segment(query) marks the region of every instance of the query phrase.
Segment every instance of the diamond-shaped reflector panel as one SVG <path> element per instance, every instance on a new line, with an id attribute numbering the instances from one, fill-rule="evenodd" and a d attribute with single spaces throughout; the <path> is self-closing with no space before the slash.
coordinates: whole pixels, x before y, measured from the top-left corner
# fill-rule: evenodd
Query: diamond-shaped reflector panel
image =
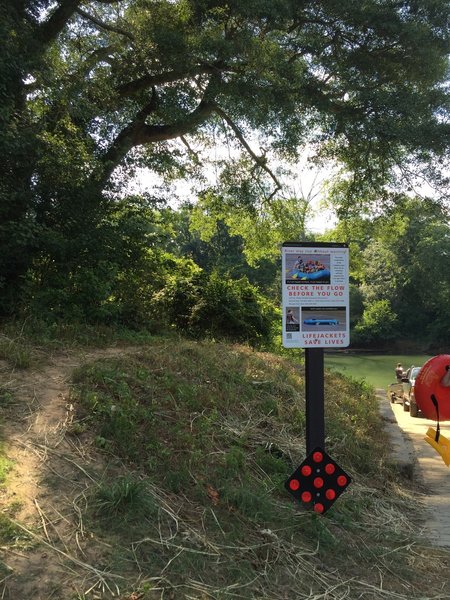
<path id="1" fill-rule="evenodd" d="M 324 514 L 332 505 L 348 486 L 351 482 L 349 475 L 322 449 L 318 447 L 312 451 L 289 478 L 285 483 L 286 488 L 305 508 L 313 510 L 318 513 Z"/>

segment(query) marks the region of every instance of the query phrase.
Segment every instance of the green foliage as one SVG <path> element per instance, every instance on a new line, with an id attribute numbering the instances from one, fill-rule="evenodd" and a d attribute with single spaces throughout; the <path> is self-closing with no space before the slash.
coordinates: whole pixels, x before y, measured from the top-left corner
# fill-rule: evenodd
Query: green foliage
<path id="1" fill-rule="evenodd" d="M 324 581 L 316 572 L 332 577 L 333 586 L 340 585 L 354 598 L 373 588 L 374 565 L 383 571 L 383 590 L 398 590 L 399 563 L 408 575 L 408 595 L 417 598 L 424 572 L 438 573 L 434 555 L 425 566 L 422 554 L 412 566 L 408 559 L 416 528 L 405 509 L 417 500 L 399 477 L 385 463 L 390 454 L 372 391 L 363 384 L 326 372 L 327 447 L 332 455 L 352 476 L 354 483 L 324 518 L 309 511 L 299 511 L 282 485 L 305 455 L 304 372 L 301 364 L 242 346 L 166 338 L 155 340 L 142 349 L 128 348 L 111 358 L 87 364 L 75 374 L 72 399 L 75 416 L 84 427 L 75 447 L 90 447 L 88 467 L 78 453 L 77 466 L 88 470 L 90 488 L 65 485 L 57 510 L 63 514 L 75 504 L 80 525 L 93 535 L 77 540 L 98 558 L 97 565 L 109 586 L 117 582 L 119 597 L 151 596 L 172 593 L 175 587 L 194 597 L 207 591 L 207 595 L 225 598 L 232 591 L 246 597 L 275 598 L 280 590 L 295 598 L 300 578 L 310 594 L 323 595 Z M 129 423 L 118 423 L 129 438 L 129 445 L 123 444 L 118 429 L 104 433 L 114 407 L 127 413 Z M 9 518 L 0 520 L 0 536 L 7 551 L 17 542 L 20 528 L 15 527 Z M 77 580 L 85 582 L 85 573 L 72 562 L 74 579 L 56 591 L 60 598 L 73 597 Z M 446 588 L 427 580 L 427 594 L 442 595 Z M 103 449 L 94 450 L 91 443 L 96 438 L 104 441 Z M 38 547 L 29 557 L 43 555 Z M 356 564 L 359 577 L 353 578 Z"/>
<path id="2" fill-rule="evenodd" d="M 217 275 L 213 274 L 202 291 L 201 296 L 191 312 L 189 325 L 192 331 L 200 333 L 205 332 L 214 337 L 222 337 L 254 343 L 268 339 L 271 331 L 271 307 L 248 281 L 243 278 L 237 281 L 227 281 Z"/>
<path id="3" fill-rule="evenodd" d="M 166 244 L 166 237 L 172 235 L 170 222 L 166 214 L 159 212 L 147 197 L 135 197 L 118 204 L 97 222 L 92 221 L 91 230 L 74 232 L 69 241 L 61 238 L 41 261 L 38 268 L 43 270 L 40 279 L 30 278 L 28 284 L 29 314 L 39 313 L 41 318 L 50 322 L 60 321 L 117 324 L 134 329 L 143 328 L 156 332 L 173 327 L 199 337 L 205 335 L 256 342 L 265 341 L 270 337 L 271 306 L 245 278 L 234 281 L 229 278 L 224 267 L 221 274 L 206 275 L 190 258 L 178 257 L 160 248 Z M 50 260 L 50 253 L 58 257 L 58 263 Z"/>
<path id="4" fill-rule="evenodd" d="M 393 311 L 389 301 L 385 299 L 374 301 L 365 308 L 361 321 L 355 326 L 355 333 L 357 337 L 356 343 L 360 342 L 369 344 L 374 343 L 387 343 L 395 339 L 398 334 L 398 321 L 397 317 Z"/>
<path id="5" fill-rule="evenodd" d="M 145 572 L 149 587 L 142 580 L 138 593 L 152 592 L 151 586 L 162 570 L 171 584 L 188 586 L 192 577 L 219 592 L 229 593 L 229 580 L 245 587 L 245 595 L 264 597 L 275 594 L 281 580 L 285 589 L 298 590 L 298 573 L 313 591 L 317 581 L 311 574 L 311 565 L 333 564 L 348 585 L 354 564 L 358 564 L 359 582 L 367 570 L 371 582 L 374 562 L 382 555 L 382 566 L 387 557 L 397 565 L 399 549 L 408 537 L 404 507 L 414 499 L 386 464 L 389 451 L 373 392 L 365 384 L 326 372 L 327 445 L 332 456 L 353 476 L 355 483 L 324 518 L 310 512 L 298 511 L 287 495 L 282 483 L 304 457 L 304 425 L 295 415 L 304 414 L 304 372 L 298 364 L 267 353 L 259 353 L 242 346 L 180 340 L 174 343 L 164 340 L 130 356 L 99 361 L 77 372 L 73 399 L 78 414 L 83 403 L 89 428 L 83 435 L 98 434 L 106 416 L 84 402 L 90 393 L 114 396 L 115 403 L 131 394 L 136 405 L 154 405 L 154 416 L 134 428 L 130 435 L 140 443 L 140 454 L 131 459 L 127 449 L 109 441 L 117 456 L 100 486 L 86 495 L 85 523 L 113 550 L 108 566 L 127 564 L 119 573 L 127 575 L 137 562 L 140 574 Z M 286 575 L 286 561 L 296 565 L 295 576 Z M 392 580 L 396 585 L 399 571 L 393 568 Z M 301 566 L 306 551 L 309 564 Z M 134 476 L 124 474 L 131 468 Z M 355 558 L 349 567 L 349 555 Z M 255 573 L 260 575 L 255 586 Z M 270 574 L 264 574 L 270 564 Z"/>
<path id="6" fill-rule="evenodd" d="M 273 199 L 269 202 L 250 201 L 247 196 L 247 203 L 235 203 L 231 211 L 228 205 L 236 199 L 231 195 L 233 200 L 227 199 L 227 194 L 220 194 L 211 190 L 201 197 L 191 213 L 190 226 L 192 231 L 197 233 L 203 241 L 210 242 L 217 233 L 220 222 L 224 223 L 232 236 L 238 236 L 243 242 L 242 250 L 249 265 L 255 267 L 266 259 L 272 261 L 279 256 L 279 247 L 285 240 L 305 239 L 306 220 L 311 211 L 306 198 L 293 198 Z"/>
<path id="7" fill-rule="evenodd" d="M 263 525 L 272 521 L 273 517 L 274 509 L 269 493 L 255 486 L 253 487 L 246 482 L 243 486 L 242 484 L 236 485 L 230 484 L 221 488 L 220 491 L 225 501 L 242 515 Z"/>
<path id="8" fill-rule="evenodd" d="M 140 480 L 135 479 L 130 476 L 124 476 L 110 482 L 105 482 L 95 491 L 93 499 L 93 508 L 96 515 L 109 521 L 118 518 L 122 521 L 128 522 L 130 520 L 140 520 L 144 518 L 153 518 L 157 512 L 157 505 L 145 482 Z"/>
<path id="9" fill-rule="evenodd" d="M 0 335 L 0 358 L 7 361 L 15 368 L 24 369 L 30 367 L 32 360 L 32 353 L 29 341 L 20 331 L 18 335 L 12 338 L 5 335 Z"/>
<path id="10" fill-rule="evenodd" d="M 241 447 L 234 446 L 230 448 L 225 457 L 226 469 L 233 475 L 237 475 L 243 470 L 245 462 L 245 453 Z"/>
<path id="11" fill-rule="evenodd" d="M 400 267 L 397 256 L 391 244 L 386 245 L 381 241 L 375 240 L 368 245 L 363 254 L 363 260 L 365 265 L 364 272 L 363 281 L 361 289 L 366 305 L 370 306 L 373 302 L 381 300 L 386 300 L 391 303 L 393 302 L 399 286 Z M 401 235 L 400 231 L 396 231 L 396 235 Z"/>
<path id="12" fill-rule="evenodd" d="M 255 455 L 255 462 L 263 471 L 268 477 L 276 477 L 284 479 L 286 478 L 286 473 L 290 466 L 286 462 L 286 461 L 273 455 L 265 448 L 257 448 Z"/>
<path id="13" fill-rule="evenodd" d="M 386 443 L 385 436 L 379 415 L 379 407 L 374 393 L 374 389 L 363 380 L 358 380 L 335 373 L 332 380 L 326 377 L 325 383 L 327 431 L 330 447 L 345 445 L 345 454 L 350 468 L 354 470 L 360 470 L 368 475 L 376 473 L 385 459 L 381 446 Z M 376 457 L 372 455 L 373 449 L 372 445 L 376 439 L 379 446 Z"/>
<path id="14" fill-rule="evenodd" d="M 97 446 L 122 453 L 131 459 L 136 459 L 140 454 L 142 440 L 135 434 L 139 429 L 148 425 L 153 419 L 154 408 L 151 402 L 138 403 L 135 398 L 135 390 L 149 390 L 149 379 L 150 375 L 148 370 L 137 367 L 133 378 L 121 369 L 119 365 L 115 365 L 111 368 L 101 369 L 93 365 L 84 376 L 81 372 L 75 375 L 75 380 L 86 377 L 96 382 L 94 389 L 83 391 L 80 400 L 86 411 L 89 419 L 93 418 L 101 424 L 97 441 Z M 150 445 L 152 441 L 148 439 L 146 444 Z"/>
<path id="15" fill-rule="evenodd" d="M 5 482 L 8 472 L 12 469 L 13 465 L 12 461 L 7 458 L 4 447 L 4 443 L 0 442 L 0 487 Z M 1 397 L 0 399 L 0 406 L 1 404 Z"/>
<path id="16" fill-rule="evenodd" d="M 350 284 L 349 289 L 349 300 L 350 304 L 349 308 L 350 314 L 350 326 L 353 328 L 356 323 L 360 320 L 363 314 L 364 310 L 364 296 L 361 290 L 358 286 L 354 284 Z"/>
<path id="17" fill-rule="evenodd" d="M 430 344 L 434 348 L 442 346 L 449 339 L 448 332 L 447 306 L 450 283 L 445 261 L 449 251 L 448 240 L 450 236 L 447 211 L 432 199 L 403 197 L 398 195 L 395 204 L 388 203 L 383 206 L 384 211 L 376 216 L 341 221 L 335 231 L 326 235 L 330 238 L 350 242 L 351 278 L 355 283 L 351 287 L 351 314 L 353 330 L 352 339 L 354 344 L 390 342 L 395 338 L 406 338 Z M 363 304 L 364 315 L 361 310 Z"/>
<path id="18" fill-rule="evenodd" d="M 117 455 L 176 493 L 191 490 L 204 499 L 203 482 L 210 484 L 234 506 L 253 519 L 262 514 L 268 519 L 266 491 L 281 490 L 281 483 L 293 467 L 291 460 L 292 440 L 297 439 L 301 446 L 305 431 L 304 412 L 304 382 L 298 365 L 270 354 L 261 354 L 242 347 L 180 340 L 176 343 L 161 342 L 130 358 L 102 360 L 82 368 L 74 376 L 73 402 L 77 402 L 79 419 L 97 435 L 103 450 Z M 372 390 L 362 382 L 350 381 L 336 374 L 327 374 L 325 390 L 329 446 L 335 447 L 343 462 L 357 469 L 363 464 L 367 472 L 374 473 L 385 453 L 381 426 Z M 134 493 L 134 486 L 125 480 L 113 490 L 120 499 Z M 257 488 L 265 490 L 264 498 L 256 499 Z M 274 440 L 277 451 L 270 451 Z M 116 420 L 115 414 L 125 417 Z"/>
<path id="19" fill-rule="evenodd" d="M 26 537 L 22 529 L 21 529 L 16 525 L 13 522 L 6 514 L 0 512 L 0 542 L 3 544 L 7 543 L 16 542 Z"/>
<path id="20" fill-rule="evenodd" d="M 11 315 L 30 306 L 48 318 L 71 315 L 72 319 L 141 321 L 146 309 L 145 297 L 149 296 L 151 259 L 133 269 L 133 250 L 160 250 L 158 243 L 143 234 L 140 221 L 136 243 L 124 233 L 133 229 L 133 218 L 110 220 L 131 172 L 143 166 L 171 181 L 177 177 L 200 178 L 213 161 L 218 178 L 220 211 L 207 216 L 224 222 L 232 236 L 246 240 L 247 261 L 255 265 L 276 255 L 279 241 L 302 235 L 307 207 L 303 201 L 279 199 L 278 177 L 271 165 L 272 158 L 295 159 L 307 144 L 315 148 L 317 157 L 332 157 L 345 165 L 347 177 L 336 194 L 348 210 L 369 189 L 375 199 L 398 164 L 438 166 L 448 150 L 448 95 L 446 86 L 449 41 L 448 12 L 445 0 L 439 0 L 419 6 L 376 1 L 300 4 L 285 1 L 217 4 L 139 0 L 94 3 L 40 2 L 25 0 L 1 6 L 0 37 L 4 51 L 0 59 L 1 98 L 0 119 L 0 312 Z M 217 141 L 227 143 L 230 155 L 225 159 L 209 150 Z M 234 141 L 247 151 L 244 159 L 235 151 Z"/>
<path id="21" fill-rule="evenodd" d="M 215 273 L 208 277 L 199 273 L 190 280 L 186 278 L 173 278 L 157 297 L 161 307 L 161 312 L 166 311 L 169 321 L 183 332 L 199 337 L 206 335 L 211 337 L 245 341 L 255 344 L 269 340 L 271 332 L 271 325 L 274 314 L 270 303 L 244 278 L 234 281 Z"/>
<path id="22" fill-rule="evenodd" d="M 303 402 L 294 387 L 300 383 L 299 376 L 279 359 L 273 357 L 273 363 L 265 364 L 262 355 L 245 348 L 236 348 L 205 342 L 188 342 L 181 340 L 170 345 L 171 351 L 167 351 L 167 340 L 138 354 L 133 358 L 103 360 L 83 367 L 74 373 L 74 385 L 73 400 L 79 404 L 78 421 L 94 430 L 103 449 L 135 463 L 164 479 L 173 490 L 182 482 L 193 484 L 194 473 L 207 467 L 210 461 L 214 462 L 210 475 L 214 474 L 219 456 L 209 455 L 210 436 L 218 434 L 218 440 L 224 438 L 222 470 L 231 479 L 239 475 L 240 470 L 246 468 L 245 449 L 221 429 L 227 416 L 250 408 L 269 422 L 299 410 L 298 404 L 291 401 L 295 397 L 299 404 Z M 270 391 L 261 395 L 261 388 L 253 382 L 262 378 L 271 380 Z M 269 398 L 274 409 L 268 416 L 267 405 Z M 167 420 L 165 415 L 177 412 L 177 418 Z M 301 430 L 293 422 L 292 427 L 299 434 Z"/>

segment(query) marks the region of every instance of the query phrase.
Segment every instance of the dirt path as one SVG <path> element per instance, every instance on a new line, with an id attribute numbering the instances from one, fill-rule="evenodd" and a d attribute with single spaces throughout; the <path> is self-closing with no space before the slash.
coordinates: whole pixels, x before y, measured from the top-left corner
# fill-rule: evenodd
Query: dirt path
<path id="1" fill-rule="evenodd" d="M 73 418 L 73 408 L 70 403 L 70 377 L 74 369 L 84 362 L 131 352 L 136 349 L 111 348 L 93 352 L 53 357 L 42 368 L 11 372 L 4 362 L 0 367 L 0 384 L 11 391 L 13 400 L 6 409 L 2 426 L 2 437 L 5 441 L 7 455 L 14 465 L 8 477 L 8 486 L 0 491 L 0 512 L 5 512 L 30 532 L 22 531 L 24 539 L 13 550 L 0 547 L 0 557 L 8 573 L 0 576 L 0 598 L 18 598 L 38 600 L 60 599 L 69 589 L 75 598 L 90 587 L 101 590 L 107 584 L 100 567 L 92 566 L 101 564 L 101 555 L 92 556 L 89 541 L 89 533 L 85 531 L 78 506 L 80 499 L 101 475 L 101 461 L 89 441 L 78 442 L 76 438 L 65 434 Z"/>
<path id="2" fill-rule="evenodd" d="M 433 545 L 439 546 L 450 547 L 450 468 L 446 466 L 441 457 L 424 439 L 428 427 L 435 427 L 436 423 L 421 417 L 414 418 L 410 416 L 409 412 L 405 412 L 401 404 L 392 404 L 388 401 L 384 390 L 377 390 L 377 396 L 380 401 L 380 406 L 393 446 L 396 460 L 403 469 L 409 469 L 424 491 L 423 500 L 426 522 L 424 533 Z M 441 433 L 450 439 L 450 422 L 441 423 Z M 413 505 L 410 511 L 416 510 Z"/>

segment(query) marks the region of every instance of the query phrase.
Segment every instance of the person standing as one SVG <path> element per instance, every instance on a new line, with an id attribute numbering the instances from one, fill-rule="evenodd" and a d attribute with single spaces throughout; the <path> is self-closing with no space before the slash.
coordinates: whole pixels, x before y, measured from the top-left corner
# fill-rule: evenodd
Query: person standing
<path id="1" fill-rule="evenodd" d="M 401 364 L 402 363 L 397 363 L 397 365 L 395 369 L 395 373 L 396 377 L 398 383 L 401 383 L 403 376 L 403 368 Z"/>
<path id="2" fill-rule="evenodd" d="M 299 322 L 295 317 L 293 312 L 292 309 L 288 309 L 287 311 L 286 318 L 286 323 L 289 324 L 298 324 Z"/>

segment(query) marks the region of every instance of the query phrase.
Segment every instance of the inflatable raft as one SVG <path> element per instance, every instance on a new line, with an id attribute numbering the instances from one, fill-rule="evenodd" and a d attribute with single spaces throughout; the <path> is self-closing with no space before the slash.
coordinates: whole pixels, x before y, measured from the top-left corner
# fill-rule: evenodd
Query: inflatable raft
<path id="1" fill-rule="evenodd" d="M 306 281 L 324 279 L 328 279 L 330 276 L 330 271 L 327 269 L 322 270 L 311 273 L 307 273 L 300 271 L 296 269 L 292 269 L 288 274 L 288 279 L 296 279 L 300 281 Z"/>

